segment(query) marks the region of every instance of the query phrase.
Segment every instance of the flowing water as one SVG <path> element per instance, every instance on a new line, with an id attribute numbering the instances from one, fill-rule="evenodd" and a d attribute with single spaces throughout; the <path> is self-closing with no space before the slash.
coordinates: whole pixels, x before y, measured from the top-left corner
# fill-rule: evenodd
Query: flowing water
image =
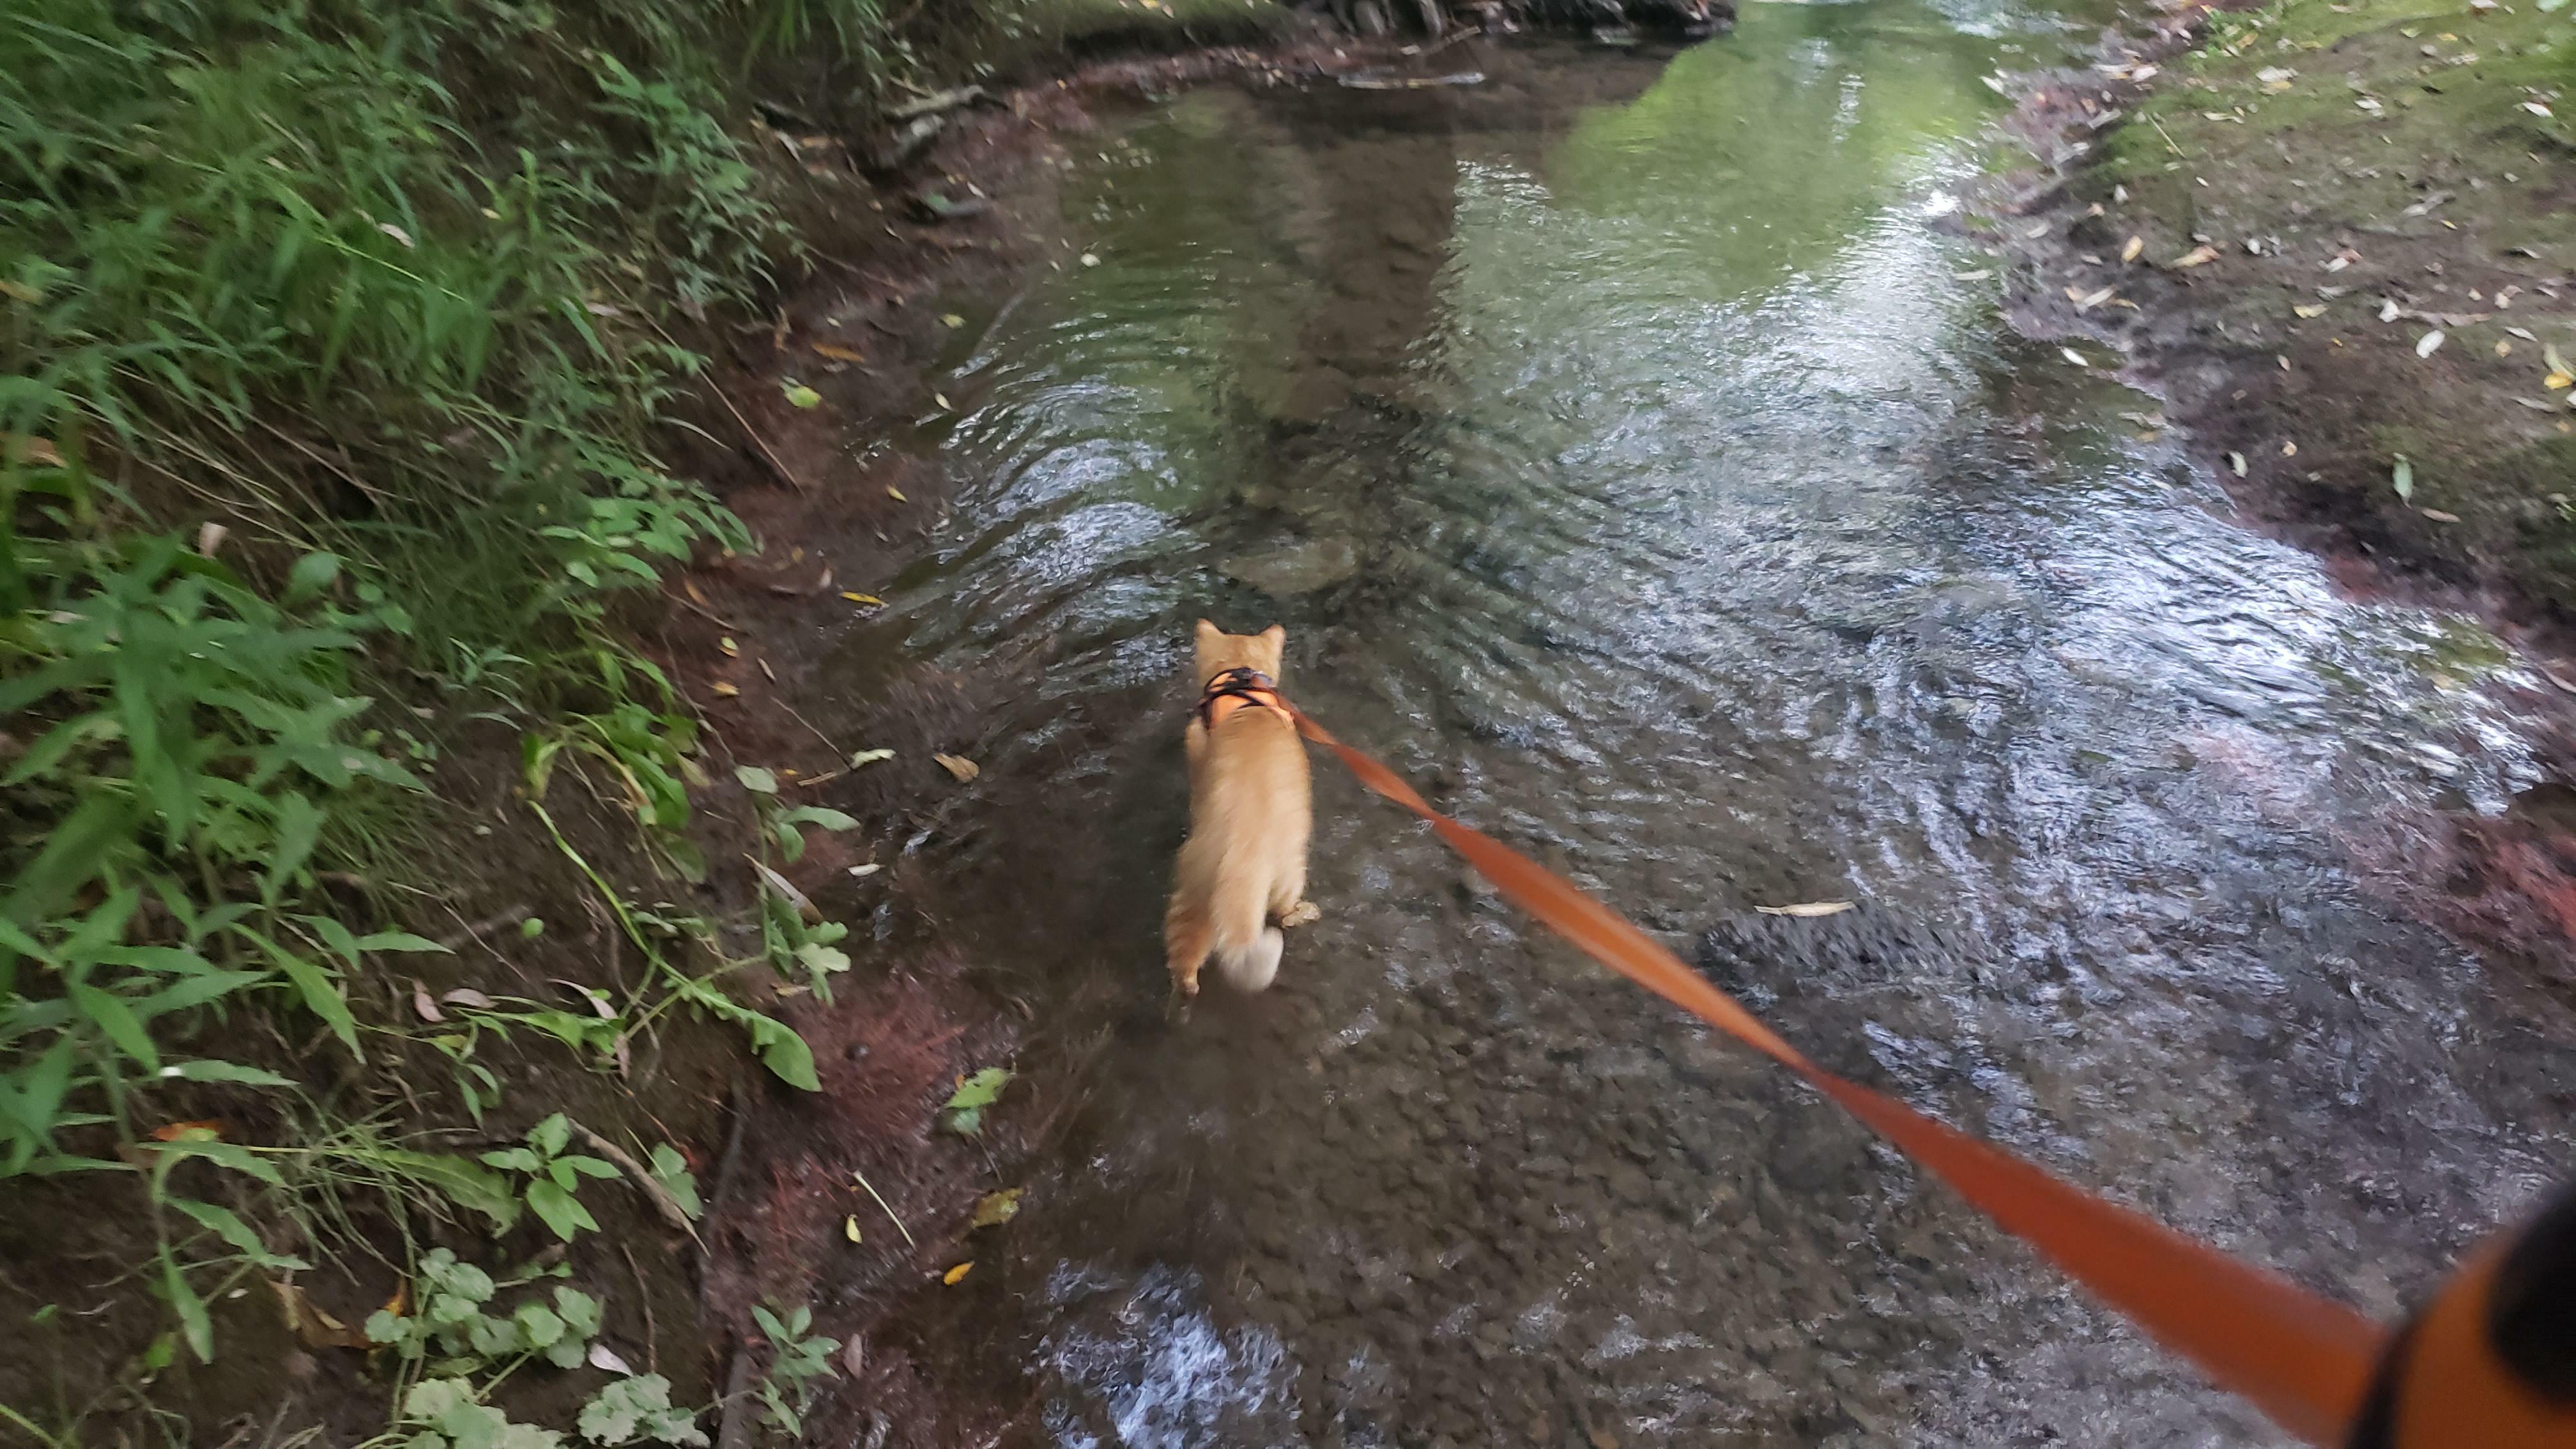
<path id="1" fill-rule="evenodd" d="M 1988 259 L 1943 229 L 2001 104 L 1986 76 L 2064 58 L 2103 18 L 1986 0 L 1748 6 L 1734 36 L 1677 53 L 1456 46 L 1431 65 L 1484 83 L 1413 91 L 1207 87 L 1085 135 L 1061 180 L 1066 258 L 1006 301 L 955 299 L 968 324 L 917 447 L 958 481 L 957 511 L 879 621 L 843 642 L 846 672 L 1019 661 L 1028 686 L 986 722 L 983 830 L 914 842 L 956 880 L 955 929 L 1033 1012 L 1036 1056 L 1081 1065 L 1017 1223 L 981 1237 L 969 1286 L 927 1290 L 903 1314 L 911 1353 L 975 1366 L 1035 1443 L 1144 1445 L 2255 1443 L 2269 1432 L 1814 1097 L 1529 927 L 1412 823 L 1319 766 L 1313 925 L 1292 935 L 1278 988 L 1165 1025 L 1158 923 L 1186 795 L 1179 754 L 1190 620 L 1288 627 L 1288 689 L 1340 734 L 1389 758 L 1451 811 L 1541 856 L 1666 938 L 1824 1061 L 2384 1316 L 2470 1239 L 2576 1168 L 2564 1098 L 2576 1041 L 2564 1008 L 2362 890 L 2352 852 L 2418 810 L 2494 809 L 2532 780 L 2498 645 L 2464 620 L 2339 597 L 2315 561 L 2230 523 L 2224 498 L 2141 426 L 2147 400 L 2003 328 Z M 1854 900 L 1826 919 L 1767 917 L 1755 906 Z"/>

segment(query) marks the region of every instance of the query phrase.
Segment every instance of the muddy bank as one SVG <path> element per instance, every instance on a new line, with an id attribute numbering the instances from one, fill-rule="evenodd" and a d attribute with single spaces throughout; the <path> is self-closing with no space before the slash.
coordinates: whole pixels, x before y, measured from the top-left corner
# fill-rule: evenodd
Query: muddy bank
<path id="1" fill-rule="evenodd" d="M 2064 363 L 2113 370 L 2159 396 L 2163 406 L 2132 419 L 2148 437 L 2169 429 L 2247 521 L 2319 553 L 2355 596 L 2460 608 L 2486 618 L 2539 662 L 2532 706 L 2563 717 L 2576 669 L 2576 399 L 2564 364 L 2576 338 L 2576 161 L 2562 115 L 2569 27 L 2540 10 L 2473 3 L 2435 11 L 2368 0 L 2297 0 L 2264 9 L 2161 7 L 2106 40 L 2090 68 L 2035 79 L 2008 128 L 2038 162 L 2009 176 L 1999 214 L 1976 228 L 2009 258 L 2008 305 L 2025 333 L 2069 346 Z M 2501 812 L 2458 810 L 2407 821 L 2408 846 L 2364 849 L 2383 888 L 2428 918 L 2520 957 L 2562 993 L 2576 987 L 2567 912 L 2576 847 L 2546 783 Z M 2552 773 L 2563 780 L 2576 760 L 2561 724 Z"/>

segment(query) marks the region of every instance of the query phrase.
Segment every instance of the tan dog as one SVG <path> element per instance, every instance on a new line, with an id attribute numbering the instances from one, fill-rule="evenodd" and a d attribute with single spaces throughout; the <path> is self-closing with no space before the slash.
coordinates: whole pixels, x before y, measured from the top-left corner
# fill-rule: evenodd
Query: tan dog
<path id="1" fill-rule="evenodd" d="M 1281 928 L 1303 925 L 1320 914 L 1304 897 L 1312 819 L 1309 765 L 1302 741 L 1276 690 L 1285 633 L 1277 624 L 1254 636 L 1227 635 L 1203 618 L 1196 627 L 1196 676 L 1204 691 L 1185 735 L 1191 782 L 1190 830 L 1178 860 L 1166 924 L 1167 959 L 1177 1001 L 1196 996 L 1200 967 L 1213 952 L 1219 974 L 1230 986 L 1252 993 L 1272 982 L 1285 944 Z"/>

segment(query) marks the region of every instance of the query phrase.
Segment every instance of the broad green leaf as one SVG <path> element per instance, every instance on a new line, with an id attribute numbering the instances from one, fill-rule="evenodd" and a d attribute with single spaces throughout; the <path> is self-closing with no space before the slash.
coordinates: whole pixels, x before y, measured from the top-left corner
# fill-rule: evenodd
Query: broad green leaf
<path id="1" fill-rule="evenodd" d="M 300 792 L 287 792 L 277 797 L 275 812 L 276 837 L 262 879 L 261 894 L 263 902 L 273 909 L 317 843 L 324 816 L 322 811 Z"/>
<path id="2" fill-rule="evenodd" d="M 240 1172 L 274 1186 L 284 1186 L 283 1176 L 270 1162 L 238 1145 L 205 1138 L 184 1137 L 170 1142 L 151 1145 L 149 1149 L 160 1154 L 163 1160 L 160 1165 L 165 1168 L 182 1159 L 193 1158 L 203 1159 L 230 1170 Z"/>
<path id="3" fill-rule="evenodd" d="M 745 789 L 764 795 L 775 796 L 778 792 L 778 783 L 774 772 L 765 768 L 750 766 L 738 766 L 735 771 L 736 779 Z"/>
<path id="4" fill-rule="evenodd" d="M 124 999 L 111 992 L 74 980 L 66 986 L 69 997 L 80 1013 L 96 1026 L 122 1051 L 149 1071 L 158 1072 L 160 1059 L 141 1022 Z"/>
<path id="5" fill-rule="evenodd" d="M 168 1065 L 161 1070 L 164 1077 L 199 1082 L 216 1082 L 269 1087 L 287 1087 L 295 1085 L 291 1079 L 267 1070 L 211 1059 L 202 1059 Z"/>
<path id="6" fill-rule="evenodd" d="M 694 1174 L 689 1168 L 685 1156 L 669 1144 L 655 1144 L 649 1158 L 652 1175 L 690 1219 L 694 1220 L 703 1215 L 703 1206 Z"/>
<path id="7" fill-rule="evenodd" d="M 598 1223 L 572 1194 L 550 1181 L 541 1178 L 530 1183 L 526 1196 L 527 1205 L 561 1239 L 569 1241 L 580 1231 L 598 1231 Z"/>
<path id="8" fill-rule="evenodd" d="M 408 932 L 388 931 L 375 933 L 356 938 L 354 945 L 361 952 L 395 952 L 453 954 L 452 949 L 435 941 Z"/>
<path id="9" fill-rule="evenodd" d="M 292 566 L 281 602 L 291 607 L 320 593 L 336 580 L 341 570 L 341 560 L 336 555 L 317 551 L 303 556 Z"/>
<path id="10" fill-rule="evenodd" d="M 568 1116 L 560 1111 L 542 1120 L 530 1130 L 527 1140 L 542 1154 L 551 1157 L 562 1153 L 569 1143 L 571 1128 Z"/>
<path id="11" fill-rule="evenodd" d="M 216 1204 L 185 1198 L 170 1198 L 169 1205 L 215 1233 L 240 1252 L 246 1259 L 260 1267 L 294 1271 L 305 1270 L 310 1265 L 293 1257 L 276 1254 L 231 1210 Z"/>
<path id="12" fill-rule="evenodd" d="M 960 1084 L 945 1104 L 947 1110 L 954 1111 L 983 1108 L 996 1102 L 1014 1075 L 1007 1068 L 989 1067 L 973 1073 Z"/>
<path id="13" fill-rule="evenodd" d="M 816 806 L 805 806 L 781 812 L 777 817 L 783 824 L 792 825 L 812 824 L 833 832 L 843 832 L 857 828 L 860 823 L 856 817 L 835 809 Z"/>
<path id="14" fill-rule="evenodd" d="M 295 987 L 304 1004 L 327 1024 L 357 1058 L 363 1060 L 354 1019 L 341 995 L 335 975 L 258 932 L 250 932 L 251 937 L 266 950 Z"/>
<path id="15" fill-rule="evenodd" d="M 749 1013 L 745 1019 L 761 1062 L 781 1080 L 802 1090 L 821 1091 L 810 1047 L 791 1027 L 759 1013 Z"/>
<path id="16" fill-rule="evenodd" d="M 180 1318 L 182 1331 L 189 1346 L 201 1363 L 212 1363 L 214 1356 L 213 1330 L 205 1302 L 188 1283 L 178 1263 L 165 1252 L 161 1257 L 163 1292 Z"/>
<path id="17" fill-rule="evenodd" d="M 521 1337 L 529 1347 L 543 1349 L 562 1339 L 566 1331 L 564 1321 L 548 1308 L 536 1303 L 523 1303 L 510 1315 Z"/>

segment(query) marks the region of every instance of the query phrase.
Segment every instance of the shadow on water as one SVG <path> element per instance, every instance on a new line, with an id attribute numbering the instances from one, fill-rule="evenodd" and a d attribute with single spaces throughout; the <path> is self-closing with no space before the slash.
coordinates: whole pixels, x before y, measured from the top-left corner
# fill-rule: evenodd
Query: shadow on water
<path id="1" fill-rule="evenodd" d="M 1111 132 L 1066 181 L 1065 234 L 1087 253 L 994 315 L 955 369 L 958 518 L 850 658 L 1021 660 L 1030 686 L 991 723 L 983 808 L 1004 826 L 918 842 L 976 959 L 1038 1018 L 1035 1070 L 1074 1081 L 1018 1222 L 981 1238 L 968 1286 L 923 1291 L 896 1345 L 988 1404 L 1025 1405 L 1012 1441 L 1072 1445 L 2265 1443 L 2265 1431 L 1818 1102 L 1525 928 L 1413 826 L 1321 775 L 1313 893 L 1326 917 L 1294 938 L 1278 990 L 1161 1023 L 1160 901 L 1185 812 L 1178 746 L 1187 620 L 1288 625 L 1291 692 L 1456 812 L 1542 856 L 1663 933 L 1825 1060 L 2377 1312 L 2390 1313 L 2464 1242 L 2576 1163 L 2551 1087 L 2576 1065 L 2563 1012 L 2505 994 L 2478 959 L 2358 893 L 2343 846 L 2403 803 L 2501 804 L 2532 777 L 2512 711 L 2482 687 L 2512 663 L 2460 620 L 2338 599 L 2312 561 L 2229 526 L 2174 452 L 2120 417 L 2146 404 L 2007 337 L 1966 253 L 1934 226 L 1996 101 L 1981 77 L 2059 53 L 2075 22 L 1984 0 L 1749 7 L 1734 38 L 1667 57 L 1536 46 L 1482 53 L 1483 87 L 1406 94 L 1193 92 Z M 1753 906 L 1856 899 L 1845 916 L 1783 921 Z"/>

